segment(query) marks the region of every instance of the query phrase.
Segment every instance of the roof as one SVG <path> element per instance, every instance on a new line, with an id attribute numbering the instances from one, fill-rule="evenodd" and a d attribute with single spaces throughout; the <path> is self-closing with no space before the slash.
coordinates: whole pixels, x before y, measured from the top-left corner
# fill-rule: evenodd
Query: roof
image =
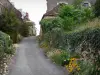
<path id="1" fill-rule="evenodd" d="M 42 19 L 47 16 L 57 16 L 57 15 L 59 11 L 59 8 L 63 5 L 61 4 L 58 5 L 51 10 L 49 11 L 44 14 Z"/>

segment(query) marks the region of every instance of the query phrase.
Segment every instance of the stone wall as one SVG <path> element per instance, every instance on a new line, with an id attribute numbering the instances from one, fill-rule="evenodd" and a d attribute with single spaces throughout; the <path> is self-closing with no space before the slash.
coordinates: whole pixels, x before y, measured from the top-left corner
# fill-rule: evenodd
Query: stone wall
<path id="1" fill-rule="evenodd" d="M 49 11 L 53 9 L 53 8 L 57 6 L 57 3 L 62 2 L 69 3 L 67 4 L 71 4 L 75 1 L 73 0 L 47 0 L 47 11 Z M 96 0 L 85 0 L 83 1 L 88 1 L 92 4 L 94 4 Z"/>
<path id="2" fill-rule="evenodd" d="M 10 8 L 8 9 L 13 8 L 15 7 L 8 1 L 10 0 L 0 0 L 0 3 L 1 7 L 0 8 Z"/>

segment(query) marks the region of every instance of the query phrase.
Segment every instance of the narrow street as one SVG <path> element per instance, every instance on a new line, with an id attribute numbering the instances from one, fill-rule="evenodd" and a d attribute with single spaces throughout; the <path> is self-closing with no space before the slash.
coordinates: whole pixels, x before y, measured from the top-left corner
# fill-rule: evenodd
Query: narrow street
<path id="1" fill-rule="evenodd" d="M 29 37 L 24 39 L 23 39 L 21 43 L 20 42 L 18 49 L 17 47 L 17 51 L 15 56 L 10 67 L 10 71 L 8 75 L 67 75 L 64 70 L 64 69 L 61 68 L 52 63 L 49 59 L 46 59 L 48 58 L 44 56 L 43 50 L 38 47 L 38 44 L 36 40 L 36 37 Z"/>

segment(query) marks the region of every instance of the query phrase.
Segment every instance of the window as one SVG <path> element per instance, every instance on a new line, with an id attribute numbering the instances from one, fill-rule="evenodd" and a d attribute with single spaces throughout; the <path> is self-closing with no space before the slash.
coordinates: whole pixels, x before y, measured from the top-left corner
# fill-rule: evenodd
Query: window
<path id="1" fill-rule="evenodd" d="M 88 7 L 89 7 L 89 3 L 84 3 L 83 6 Z"/>

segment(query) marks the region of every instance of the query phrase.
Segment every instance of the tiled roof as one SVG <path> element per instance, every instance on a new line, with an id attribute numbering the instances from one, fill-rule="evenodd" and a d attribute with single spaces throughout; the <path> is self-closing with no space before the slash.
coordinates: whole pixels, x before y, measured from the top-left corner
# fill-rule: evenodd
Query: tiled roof
<path id="1" fill-rule="evenodd" d="M 59 11 L 60 6 L 61 8 L 61 4 L 58 5 L 51 10 L 44 14 L 43 17 L 43 18 L 47 16 L 57 16 L 57 15 Z"/>

